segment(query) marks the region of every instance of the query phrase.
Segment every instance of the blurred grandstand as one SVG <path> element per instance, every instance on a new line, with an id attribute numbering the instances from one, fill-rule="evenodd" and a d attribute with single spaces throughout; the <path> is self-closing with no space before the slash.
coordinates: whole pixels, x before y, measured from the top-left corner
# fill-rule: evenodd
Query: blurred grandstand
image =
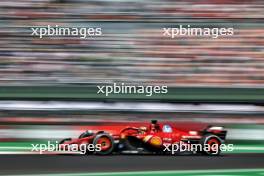
<path id="1" fill-rule="evenodd" d="M 1 64 L 0 71 L 0 84 L 5 85 L 75 84 L 126 82 L 133 83 L 158 84 L 165 84 L 169 86 L 198 86 L 237 87 L 241 86 L 252 87 L 263 87 L 264 83 L 263 69 L 264 65 L 264 31 L 262 18 L 264 18 L 264 1 L 215 0 L 211 1 L 202 0 L 194 1 L 147 1 L 128 0 L 124 1 L 112 0 L 108 1 L 98 0 L 89 1 L 81 0 L 31 0 L 19 0 L 13 1 L 1 0 L 0 5 L 0 16 L 1 22 L 0 34 L 1 38 L 0 45 L 0 60 Z M 46 26 L 48 25 L 79 26 L 85 27 L 98 26 L 103 27 L 103 36 L 99 38 L 82 39 L 70 37 L 48 37 L 41 39 L 31 36 L 30 26 Z M 179 24 L 189 24 L 193 26 L 214 27 L 234 27 L 235 35 L 231 37 L 221 37 L 217 39 L 202 37 L 182 37 L 174 40 L 162 37 L 162 27 L 175 26 Z"/>
<path id="2" fill-rule="evenodd" d="M 248 141 L 256 139 L 256 145 L 260 143 L 263 151 L 263 111 L 262 107 L 249 106 L 256 111 L 247 111 L 246 106 L 235 106 L 228 104 L 231 109 L 236 107 L 235 112 L 229 110 L 213 113 L 208 109 L 201 111 L 199 105 L 192 105 L 192 109 L 187 112 L 172 110 L 162 113 L 162 108 L 157 115 L 157 107 L 164 106 L 169 109 L 169 104 L 157 104 L 151 105 L 147 113 L 141 110 L 139 105 L 133 107 L 121 102 L 120 107 L 111 111 L 105 107 L 115 107 L 115 105 L 106 103 L 106 97 L 97 95 L 96 84 L 123 83 L 153 85 L 169 85 L 169 91 L 168 95 L 154 97 L 157 101 L 174 102 L 180 102 L 187 101 L 195 104 L 201 100 L 207 102 L 264 104 L 264 47 L 264 1 L 258 0 L 181 0 L 177 1 L 169 0 L 121 0 L 0 0 L 0 100 L 14 100 L 14 102 L 0 101 L 0 140 L 5 141 L 27 141 L 50 138 L 57 139 L 71 135 L 70 131 L 75 131 L 74 135 L 85 129 L 87 125 L 95 121 L 116 120 L 124 121 L 147 120 L 154 118 L 177 121 L 200 122 L 206 122 L 227 125 L 230 132 L 227 139 Z M 41 39 L 31 36 L 30 27 L 54 25 L 73 27 L 102 27 L 103 35 L 97 38 L 82 39 L 75 37 L 45 37 Z M 189 24 L 196 27 L 233 27 L 236 35 L 229 37 L 221 37 L 214 39 L 207 37 L 181 37 L 172 40 L 161 35 L 164 27 L 173 27 L 181 24 Z M 17 101 L 27 99 L 56 100 L 60 98 L 70 100 L 82 99 L 86 101 L 95 100 L 105 104 L 96 109 L 72 110 L 68 108 L 41 109 L 42 105 L 55 106 L 49 102 L 37 102 L 33 105 Z M 126 95 L 127 100 L 138 99 L 145 101 L 146 97 L 135 95 Z M 79 104 L 69 104 L 73 107 L 79 107 Z M 17 145 L 17 143 L 2 144 L 1 145 Z M 127 109 L 123 111 L 125 105 Z"/>

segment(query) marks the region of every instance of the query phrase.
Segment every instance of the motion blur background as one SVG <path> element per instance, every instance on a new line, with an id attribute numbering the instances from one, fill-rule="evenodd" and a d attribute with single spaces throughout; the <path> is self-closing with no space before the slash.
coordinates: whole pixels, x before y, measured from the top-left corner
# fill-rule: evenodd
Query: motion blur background
<path id="1" fill-rule="evenodd" d="M 223 125 L 228 129 L 227 141 L 236 144 L 236 152 L 264 152 L 264 109 L 263 105 L 264 101 L 264 1 L 258 0 L 153 0 L 11 0 L 0 0 L 0 140 L 0 150 L 2 154 L 11 153 L 27 152 L 32 142 L 44 142 L 48 140 L 59 140 L 66 137 L 77 137 L 81 131 L 86 130 L 89 125 L 109 121 L 143 121 L 153 119 L 187 122 L 191 124 L 196 122 Z M 103 35 L 95 38 L 81 39 L 77 37 L 45 37 L 41 39 L 31 36 L 31 26 L 47 26 L 47 25 L 71 27 L 102 27 Z M 234 27 L 234 36 L 222 37 L 215 39 L 207 37 L 180 37 L 173 39 L 162 36 L 164 27 L 176 27 L 181 24 L 196 27 Z M 168 94 L 156 95 L 149 97 L 134 94 L 112 95 L 106 97 L 102 94 L 97 94 L 97 85 L 106 85 L 113 83 L 124 83 L 136 85 L 168 85 Z"/>

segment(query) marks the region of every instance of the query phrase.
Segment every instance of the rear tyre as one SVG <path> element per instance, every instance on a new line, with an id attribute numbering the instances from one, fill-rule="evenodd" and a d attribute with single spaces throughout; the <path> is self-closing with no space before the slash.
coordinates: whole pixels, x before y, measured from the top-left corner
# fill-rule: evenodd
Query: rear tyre
<path id="1" fill-rule="evenodd" d="M 95 154 L 102 155 L 107 155 L 112 153 L 114 149 L 114 141 L 113 137 L 106 133 L 102 133 L 100 134 L 99 134 L 94 138 L 93 143 L 94 146 L 99 145 L 100 145 L 100 151 L 96 151 Z"/>
<path id="2" fill-rule="evenodd" d="M 220 147 L 221 143 L 222 145 L 222 140 L 217 136 L 212 134 L 208 134 L 206 135 L 201 139 L 201 143 L 203 147 L 202 152 L 202 154 L 207 155 L 213 156 L 217 156 L 220 155 L 221 152 Z"/>

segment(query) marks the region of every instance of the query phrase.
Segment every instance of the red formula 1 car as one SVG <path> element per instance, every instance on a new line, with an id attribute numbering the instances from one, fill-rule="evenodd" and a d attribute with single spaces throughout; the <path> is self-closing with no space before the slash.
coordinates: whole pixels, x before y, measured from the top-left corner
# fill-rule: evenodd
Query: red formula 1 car
<path id="1" fill-rule="evenodd" d="M 88 145 L 92 144 L 95 145 L 100 145 L 100 150 L 91 152 L 91 151 L 87 152 L 101 155 L 105 155 L 115 153 L 127 153 L 150 154 L 174 154 L 183 152 L 179 147 L 182 145 L 184 149 L 190 149 L 188 150 L 184 150 L 184 152 L 198 153 L 208 155 L 219 155 L 221 151 L 219 146 L 224 144 L 227 131 L 222 128 L 224 127 L 208 126 L 199 129 L 189 130 L 184 130 L 177 127 L 175 122 L 167 122 L 158 123 L 157 120 L 152 120 L 151 123 L 129 123 L 121 126 L 109 125 L 104 126 L 104 128 L 100 127 L 95 127 L 91 130 L 88 130 L 81 134 L 78 139 L 73 139 L 69 138 L 61 141 L 60 144 L 75 145 L 79 145 L 83 144 Z M 194 149 L 193 146 L 194 144 L 197 144 Z M 204 146 L 207 146 L 206 151 Z"/>

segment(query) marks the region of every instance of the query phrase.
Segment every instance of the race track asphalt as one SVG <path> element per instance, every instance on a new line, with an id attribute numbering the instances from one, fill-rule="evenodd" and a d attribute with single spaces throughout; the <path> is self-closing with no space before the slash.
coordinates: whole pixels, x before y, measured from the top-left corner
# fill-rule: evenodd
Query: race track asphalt
<path id="1" fill-rule="evenodd" d="M 67 173 L 90 172 L 102 172 L 135 171 L 147 171 L 170 170 L 185 170 L 208 169 L 235 169 L 264 168 L 264 154 L 224 154 L 226 155 L 216 157 L 200 156 L 173 156 L 133 155 L 123 155 L 101 156 L 89 156 L 67 155 L 0 155 L 0 175 L 15 174 L 31 174 L 54 173 Z"/>

